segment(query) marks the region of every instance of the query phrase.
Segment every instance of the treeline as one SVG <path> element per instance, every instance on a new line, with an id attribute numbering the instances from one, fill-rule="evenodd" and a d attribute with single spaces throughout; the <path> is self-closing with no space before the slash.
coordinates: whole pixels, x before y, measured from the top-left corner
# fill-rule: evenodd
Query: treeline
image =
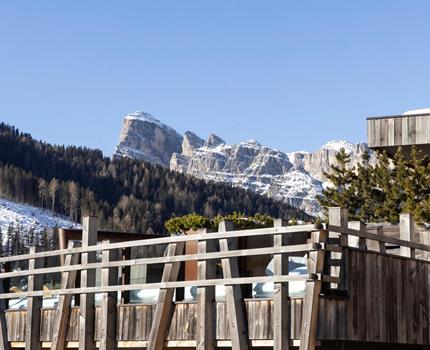
<path id="1" fill-rule="evenodd" d="M 10 223 L 4 232 L 0 226 L 0 256 L 13 256 L 28 253 L 29 247 L 34 246 L 43 247 L 43 250 L 49 250 L 58 249 L 58 228 L 45 228 L 41 230 L 34 227 L 25 227 L 17 223 Z"/>
<path id="2" fill-rule="evenodd" d="M 430 158 L 413 147 L 409 156 L 405 158 L 402 148 L 398 148 L 396 154 L 391 158 L 385 153 L 377 153 L 377 160 L 375 164 L 370 163 L 370 158 L 368 153 L 363 154 L 361 161 L 354 167 L 350 167 L 351 157 L 342 148 L 336 156 L 337 164 L 331 166 L 331 171 L 325 174 L 331 185 L 326 188 L 319 200 L 323 207 L 338 206 L 349 208 L 349 218 L 370 222 L 387 221 L 396 224 L 399 220 L 399 214 L 404 212 L 413 214 L 415 219 L 419 223 L 430 223 Z"/>
<path id="3" fill-rule="evenodd" d="M 211 183 L 140 161 L 129 159 L 110 159 L 103 156 L 101 151 L 80 147 L 68 147 L 53 145 L 35 140 L 28 134 L 19 132 L 16 128 L 0 123 L 0 196 L 13 200 L 38 206 L 69 217 L 72 221 L 80 221 L 81 216 L 91 214 L 99 217 L 101 228 L 116 230 L 155 233 L 165 233 L 164 222 L 171 217 L 194 213 L 211 217 L 239 211 L 249 215 L 260 213 L 275 217 L 308 219 L 306 214 L 285 204 L 227 184 Z"/>

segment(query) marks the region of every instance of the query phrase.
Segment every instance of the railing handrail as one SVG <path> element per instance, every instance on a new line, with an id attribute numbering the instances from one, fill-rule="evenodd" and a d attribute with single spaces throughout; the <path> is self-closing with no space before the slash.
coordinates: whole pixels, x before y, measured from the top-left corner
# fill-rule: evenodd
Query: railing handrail
<path id="1" fill-rule="evenodd" d="M 204 261 L 225 258 L 244 257 L 260 255 L 267 255 L 293 253 L 306 253 L 313 250 L 323 249 L 323 246 L 317 243 L 305 244 L 290 245 L 279 247 L 273 247 L 231 250 L 224 252 L 201 253 L 181 255 L 172 256 L 152 257 L 105 262 L 89 263 L 85 265 L 81 264 L 41 268 L 30 270 L 27 269 L 10 272 L 4 272 L 0 273 L 0 279 L 44 274 L 53 273 L 76 271 L 104 268 L 124 267 L 140 265 L 168 263 L 190 261 Z M 110 244 L 103 244 L 99 246 L 99 251 L 107 250 Z M 30 259 L 34 259 L 36 254 L 32 254 Z"/>
<path id="2" fill-rule="evenodd" d="M 342 234 L 359 237 L 371 240 L 397 245 L 401 247 L 413 248 L 418 250 L 430 252 L 430 245 L 404 240 L 398 238 L 382 235 L 372 233 L 365 231 L 358 230 L 331 225 L 328 225 L 327 228 L 328 231 L 333 231 Z"/>
<path id="3" fill-rule="evenodd" d="M 196 241 L 218 240 L 223 238 L 227 239 L 244 237 L 265 236 L 269 235 L 302 233 L 320 231 L 312 225 L 297 225 L 293 226 L 276 227 L 257 229 L 252 229 L 231 231 L 223 232 L 199 233 L 191 235 L 173 235 L 168 237 L 154 238 L 121 242 L 110 243 L 102 247 L 98 245 L 84 247 L 60 249 L 56 250 L 41 252 L 37 252 L 33 254 L 25 254 L 3 257 L 0 258 L 0 263 L 20 261 L 24 260 L 50 257 L 80 253 L 86 253 L 104 250 L 110 250 L 126 248 L 159 245 L 165 245 L 173 243 Z"/>

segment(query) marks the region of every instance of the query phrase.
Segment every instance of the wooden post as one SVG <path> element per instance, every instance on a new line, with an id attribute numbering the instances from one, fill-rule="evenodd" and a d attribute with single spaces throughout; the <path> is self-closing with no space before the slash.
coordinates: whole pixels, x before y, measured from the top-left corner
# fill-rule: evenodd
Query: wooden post
<path id="1" fill-rule="evenodd" d="M 67 241 L 66 232 L 64 229 L 60 228 L 58 231 L 58 235 L 59 249 L 62 250 L 67 248 Z M 60 255 L 59 257 L 61 266 L 62 265 L 64 265 L 65 261 L 65 257 L 64 255 Z"/>
<path id="2" fill-rule="evenodd" d="M 113 350 L 117 348 L 116 329 L 117 331 L 117 307 L 118 293 L 116 292 L 101 293 L 100 330 L 99 350 Z M 118 268 L 102 268 L 101 275 L 101 286 L 108 286 L 117 285 L 118 281 Z M 102 263 L 105 264 L 118 259 L 118 250 L 103 250 L 102 257 Z M 103 245 L 109 244 L 109 241 L 103 241 Z"/>
<path id="3" fill-rule="evenodd" d="M 130 266 L 120 267 L 121 275 L 120 273 L 121 279 L 121 283 L 122 285 L 126 285 L 130 284 L 131 272 L 131 268 Z M 121 254 L 121 259 L 127 261 L 125 260 L 130 260 L 131 256 L 131 248 L 123 248 Z M 121 294 L 121 302 L 122 304 L 126 304 L 130 302 L 130 292 L 128 291 L 122 291 Z"/>
<path id="4" fill-rule="evenodd" d="M 229 318 L 229 325 L 232 348 L 244 350 L 250 347 L 244 307 L 240 285 L 225 285 L 225 291 L 227 311 Z M 236 278 L 240 277 L 237 258 L 227 258 L 221 259 L 224 278 Z M 221 252 L 237 249 L 237 239 L 220 239 L 219 242 Z M 234 231 L 233 223 L 226 221 L 219 222 L 218 232 Z"/>
<path id="5" fill-rule="evenodd" d="M 41 349 L 40 332 L 40 328 L 41 310 L 43 301 L 43 297 L 29 297 L 27 300 L 26 327 L 25 342 L 25 350 L 37 350 Z M 34 259 L 29 259 L 28 269 L 29 271 L 28 282 L 28 286 L 27 290 L 30 292 L 35 291 L 39 291 L 43 289 L 43 275 L 40 274 L 36 275 L 31 275 L 32 271 L 39 268 L 43 268 L 43 258 Z M 41 250 L 34 247 L 30 247 L 29 253 L 33 254 Z"/>
<path id="6" fill-rule="evenodd" d="M 342 228 L 348 228 L 348 209 L 344 208 L 336 207 L 329 207 L 329 221 L 330 225 L 336 226 L 340 226 Z M 344 282 L 346 280 L 340 276 L 341 272 L 340 266 L 331 266 L 331 276 L 333 276 L 341 278 L 341 284 L 340 286 L 333 283 L 331 284 L 331 288 L 345 288 Z M 343 248 L 348 246 L 348 235 L 344 234 L 340 234 L 336 232 L 329 232 L 329 239 L 336 238 L 340 237 L 340 244 Z M 342 257 L 342 253 L 332 252 L 330 258 L 336 260 L 340 260 Z"/>
<path id="7" fill-rule="evenodd" d="M 159 295 L 153 319 L 151 330 L 149 337 L 147 350 L 162 350 L 164 347 L 164 343 L 166 339 L 174 309 L 172 301 L 173 303 L 174 288 L 164 288 L 159 290 Z M 180 262 L 175 262 L 171 263 L 165 263 L 162 278 L 162 282 L 169 282 L 176 281 L 178 276 L 180 266 Z M 167 249 L 167 256 L 182 255 L 184 250 L 184 242 L 170 243 Z"/>
<path id="8" fill-rule="evenodd" d="M 85 294 L 86 293 L 80 295 L 79 322 L 79 349 L 94 350 L 95 348 L 94 334 L 95 322 L 95 293 Z M 82 247 L 84 248 L 98 244 L 97 243 L 97 217 L 88 216 L 83 218 L 82 239 Z M 82 269 L 80 275 L 80 288 L 95 287 L 96 277 L 94 269 L 88 270 Z M 82 266 L 86 266 L 87 264 L 96 262 L 96 252 L 81 253 L 81 262 Z"/>
<path id="9" fill-rule="evenodd" d="M 216 347 L 216 331 L 215 300 L 215 286 L 208 286 L 206 287 L 198 287 L 197 292 L 197 313 L 196 346 L 196 350 L 214 350 Z M 197 279 L 202 280 L 216 278 L 216 269 L 215 260 L 199 260 L 197 266 Z M 205 241 L 198 241 L 197 253 L 202 254 L 215 251 L 215 243 L 212 239 Z M 200 232 L 203 233 L 207 233 L 206 228 Z"/>
<path id="10" fill-rule="evenodd" d="M 381 253 L 385 254 L 386 252 L 386 247 L 385 242 L 378 241 L 379 251 Z M 382 236 L 384 235 L 383 231 L 383 227 L 381 226 L 380 225 L 377 229 L 377 235 Z"/>
<path id="11" fill-rule="evenodd" d="M 273 328 L 274 344 L 274 350 L 289 349 L 290 345 L 290 314 L 288 305 L 289 291 L 288 283 L 274 283 L 274 324 Z M 288 275 L 288 255 L 284 254 L 274 254 L 274 275 L 277 276 Z M 273 236 L 274 244 L 274 248 L 279 248 L 287 244 L 290 238 L 285 236 L 285 234 L 278 234 Z M 281 219 L 278 219 L 274 221 L 274 228 L 282 228 L 283 226 L 287 226 L 287 222 Z"/>
<path id="12" fill-rule="evenodd" d="M 322 282 L 319 280 L 317 281 L 312 281 L 306 282 L 306 287 L 303 305 L 303 316 L 299 350 L 314 350 L 317 342 L 317 335 L 319 299 L 319 295 L 321 291 L 321 286 Z M 317 251 L 312 251 L 308 253 L 308 274 L 322 274 L 324 270 L 324 250 L 319 250 Z M 318 231 L 312 233 L 311 242 L 325 243 L 327 240 L 327 231 Z"/>
<path id="13" fill-rule="evenodd" d="M 51 344 L 51 350 L 65 350 L 66 333 L 68 326 L 69 321 L 71 300 L 72 300 L 72 295 L 60 295 L 56 313 L 54 319 L 53 332 Z M 77 271 L 62 272 L 61 289 L 69 289 L 74 287 Z M 78 263 L 79 259 L 79 254 L 70 254 L 66 256 L 64 266 L 74 265 Z M 71 241 L 68 244 L 68 248 L 73 248 L 75 243 Z"/>
<path id="14" fill-rule="evenodd" d="M 420 231 L 420 243 L 423 244 L 430 246 L 430 232 L 427 230 L 423 231 Z M 421 253 L 422 255 L 422 259 L 428 261 L 430 261 L 430 252 L 426 251 L 422 251 Z"/>
<path id="15" fill-rule="evenodd" d="M 8 341 L 7 329 L 7 325 L 6 321 L 5 312 L 7 310 L 7 306 L 5 300 L 6 299 L 0 299 L 0 350 L 8 350 L 10 349 L 10 345 Z M 4 291 L 4 281 L 0 281 L 0 294 L 5 292 Z"/>
<path id="16" fill-rule="evenodd" d="M 400 214 L 400 239 L 405 240 L 410 242 L 413 241 L 414 229 L 414 220 L 412 215 L 408 213 L 404 213 Z M 408 257 L 415 258 L 415 249 L 412 249 L 408 247 L 401 246 L 400 249 L 400 255 L 403 256 Z"/>

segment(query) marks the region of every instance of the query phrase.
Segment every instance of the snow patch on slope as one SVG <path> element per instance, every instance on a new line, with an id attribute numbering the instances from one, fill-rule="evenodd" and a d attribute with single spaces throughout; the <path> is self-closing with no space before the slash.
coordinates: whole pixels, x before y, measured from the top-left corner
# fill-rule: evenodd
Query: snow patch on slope
<path id="1" fill-rule="evenodd" d="M 67 218 L 63 217 L 52 216 L 50 211 L 40 209 L 29 205 L 17 203 L 6 199 L 0 198 L 0 227 L 3 233 L 7 232 L 8 228 L 12 223 L 15 227 L 19 225 L 27 232 L 32 227 L 37 234 L 41 232 L 46 228 L 56 227 L 73 228 L 81 227 L 79 225 L 68 220 Z"/>

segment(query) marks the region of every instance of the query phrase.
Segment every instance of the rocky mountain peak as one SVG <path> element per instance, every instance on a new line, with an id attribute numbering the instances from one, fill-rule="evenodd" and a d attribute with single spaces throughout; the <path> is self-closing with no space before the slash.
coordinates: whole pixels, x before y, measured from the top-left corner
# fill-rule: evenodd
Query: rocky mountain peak
<path id="1" fill-rule="evenodd" d="M 221 138 L 218 136 L 214 134 L 210 134 L 204 145 L 204 147 L 209 148 L 213 148 L 225 143 L 225 141 Z"/>
<path id="2" fill-rule="evenodd" d="M 182 144 L 182 154 L 187 156 L 191 156 L 194 152 L 197 149 L 203 146 L 205 142 L 205 141 L 191 131 L 186 131 L 184 137 Z"/>
<path id="3" fill-rule="evenodd" d="M 120 135 L 120 139 L 113 157 L 127 157 L 139 159 L 163 166 L 168 168 L 173 153 L 177 152 L 181 152 L 183 137 L 172 128 L 162 123 L 150 114 L 144 112 L 139 111 L 126 115 L 123 120 L 123 124 Z"/>
<path id="4" fill-rule="evenodd" d="M 262 145 L 254 139 L 230 145 L 217 135 L 211 133 L 206 141 L 188 130 L 183 137 L 175 131 L 147 113 L 137 112 L 126 116 L 115 156 L 124 156 L 141 159 L 167 167 L 173 170 L 194 176 L 209 181 L 227 182 L 246 189 L 284 201 L 312 215 L 319 215 L 322 211 L 315 197 L 321 193 L 326 180 L 324 173 L 330 170 L 330 166 L 336 162 L 336 153 L 343 147 L 351 156 L 351 165 L 355 165 L 360 160 L 362 153 L 369 150 L 365 143 L 354 144 L 343 140 L 330 141 L 315 152 L 302 151 L 287 153 Z"/>

